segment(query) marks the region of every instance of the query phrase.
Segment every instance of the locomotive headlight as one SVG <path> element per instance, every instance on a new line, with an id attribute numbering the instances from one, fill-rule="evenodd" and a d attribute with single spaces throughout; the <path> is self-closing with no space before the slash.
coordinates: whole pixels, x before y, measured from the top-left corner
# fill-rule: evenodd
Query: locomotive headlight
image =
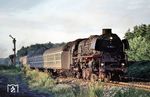
<path id="1" fill-rule="evenodd" d="M 101 63 L 101 66 L 104 66 L 104 63 Z"/>
<path id="2" fill-rule="evenodd" d="M 111 40 L 114 38 L 112 37 L 108 38 Z"/>
<path id="3" fill-rule="evenodd" d="M 121 63 L 122 66 L 126 65 L 124 64 L 126 63 Z"/>

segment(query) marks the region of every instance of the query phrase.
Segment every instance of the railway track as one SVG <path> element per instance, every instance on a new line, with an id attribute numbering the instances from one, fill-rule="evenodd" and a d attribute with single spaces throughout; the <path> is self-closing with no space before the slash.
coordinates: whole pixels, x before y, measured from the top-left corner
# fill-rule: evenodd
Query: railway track
<path id="1" fill-rule="evenodd" d="M 148 91 L 150 91 L 150 83 L 136 82 L 108 82 L 110 83 L 105 83 L 103 84 L 109 85 L 122 87 L 126 87 L 133 88 L 140 89 Z"/>
<path id="2" fill-rule="evenodd" d="M 126 87 L 138 89 L 149 91 L 150 91 L 150 82 L 121 82 L 114 81 L 110 82 L 101 82 L 101 84 L 106 85 L 113 86 L 122 87 Z M 94 82 L 92 82 L 88 80 L 79 79 L 73 78 L 59 78 L 59 82 L 57 83 L 71 84 L 75 84 L 80 83 L 81 86 L 87 86 L 88 84 L 97 83 L 98 83 L 98 81 Z"/>

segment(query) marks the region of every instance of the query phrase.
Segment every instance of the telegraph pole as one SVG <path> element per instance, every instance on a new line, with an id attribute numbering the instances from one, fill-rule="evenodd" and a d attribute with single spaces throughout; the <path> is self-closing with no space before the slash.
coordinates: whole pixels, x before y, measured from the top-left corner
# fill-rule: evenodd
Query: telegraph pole
<path id="1" fill-rule="evenodd" d="M 8 36 L 11 37 L 13 40 L 13 46 L 14 44 L 13 53 L 14 51 L 13 59 L 13 63 L 15 66 L 16 62 L 16 39 L 10 35 Z"/>

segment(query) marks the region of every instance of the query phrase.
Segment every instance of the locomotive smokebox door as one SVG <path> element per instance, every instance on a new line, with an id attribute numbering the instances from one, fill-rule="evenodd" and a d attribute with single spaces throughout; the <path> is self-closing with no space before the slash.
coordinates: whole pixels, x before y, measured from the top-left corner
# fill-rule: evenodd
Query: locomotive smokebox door
<path id="1" fill-rule="evenodd" d="M 106 34 L 104 35 L 111 34 L 112 34 L 112 29 L 108 28 L 106 29 L 102 29 L 102 33 L 103 35 Z"/>

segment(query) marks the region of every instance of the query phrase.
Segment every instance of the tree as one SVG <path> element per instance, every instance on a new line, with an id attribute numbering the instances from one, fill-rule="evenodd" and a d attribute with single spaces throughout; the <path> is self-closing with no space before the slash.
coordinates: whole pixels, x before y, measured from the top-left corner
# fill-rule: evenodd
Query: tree
<path id="1" fill-rule="evenodd" d="M 147 40 L 143 37 L 139 36 L 140 37 L 134 37 L 134 38 L 129 40 L 130 45 L 130 49 L 127 53 L 129 57 L 130 60 L 138 61 L 143 60 L 150 60 L 150 46 L 148 42 L 145 41 Z"/>
<path id="2" fill-rule="evenodd" d="M 56 44 L 49 42 L 50 43 L 40 44 L 34 44 L 27 47 L 25 47 L 23 46 L 19 51 L 18 49 L 17 54 L 19 57 L 29 55 L 35 54 L 39 54 L 40 52 L 40 54 L 46 50 L 47 49 L 57 47 L 64 45 L 66 44 L 64 42 L 60 43 L 56 43 Z"/>
<path id="3" fill-rule="evenodd" d="M 17 56 L 23 56 L 27 55 L 27 48 L 26 48 L 23 46 L 19 51 L 18 49 Z"/>
<path id="4" fill-rule="evenodd" d="M 128 30 L 125 35 L 125 38 L 127 38 L 129 42 L 130 46 L 130 50 L 127 51 L 128 57 L 129 55 L 129 60 L 133 60 L 137 61 L 144 60 L 150 60 L 150 23 L 149 25 L 143 24 L 142 25 L 136 26 L 134 27 L 133 31 Z"/>
<path id="5" fill-rule="evenodd" d="M 132 39 L 133 39 L 134 35 L 135 34 L 131 32 L 129 28 L 128 30 L 125 34 L 125 38 L 129 40 Z"/>

